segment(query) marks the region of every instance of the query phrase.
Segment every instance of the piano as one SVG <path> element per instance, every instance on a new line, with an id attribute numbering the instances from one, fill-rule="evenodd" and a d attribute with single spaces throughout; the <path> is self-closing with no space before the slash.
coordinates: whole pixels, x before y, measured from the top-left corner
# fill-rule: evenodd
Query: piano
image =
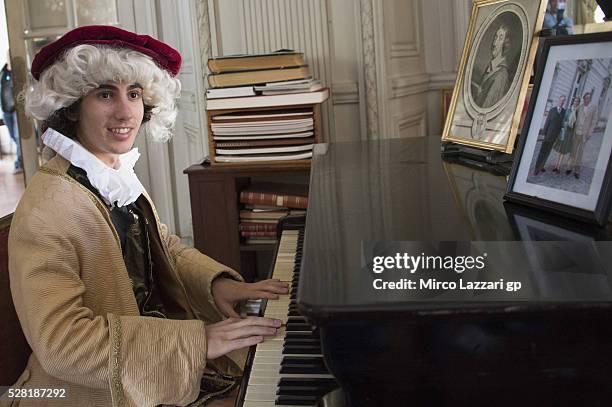
<path id="1" fill-rule="evenodd" d="M 272 276 L 293 282 L 289 297 L 263 305 L 263 315 L 285 319 L 287 328 L 276 338 L 264 341 L 251 351 L 237 405 L 246 407 L 301 406 L 353 407 L 376 406 L 606 406 L 612 405 L 612 314 L 612 224 L 602 228 L 504 202 L 505 178 L 480 169 L 478 163 L 442 161 L 437 138 L 370 141 L 316 145 L 311 173 L 309 203 L 305 227 L 293 219 L 283 224 Z M 410 274 L 398 269 L 373 273 L 372 257 L 410 251 L 420 254 L 458 255 L 485 253 L 489 256 L 484 270 L 431 274 L 447 288 L 413 289 L 375 289 L 374 280 L 396 281 Z M 449 284 L 501 281 L 522 283 L 519 290 L 448 289 Z"/>

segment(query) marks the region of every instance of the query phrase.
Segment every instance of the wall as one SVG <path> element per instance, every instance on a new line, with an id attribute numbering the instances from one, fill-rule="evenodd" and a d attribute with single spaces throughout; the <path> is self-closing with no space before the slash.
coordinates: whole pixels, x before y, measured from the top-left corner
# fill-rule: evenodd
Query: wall
<path id="1" fill-rule="evenodd" d="M 325 109 L 326 139 L 329 142 L 373 138 L 415 137 L 440 133 L 439 90 L 453 85 L 472 3 L 464 0 L 311 0 L 307 1 L 299 0 L 216 0 L 208 2 L 211 24 L 212 54 L 216 56 L 249 52 L 268 52 L 280 48 L 290 48 L 304 51 L 316 76 L 332 88 L 332 98 Z"/>
<path id="2" fill-rule="evenodd" d="M 424 34 L 427 43 L 426 52 L 426 68 L 429 75 L 428 98 L 428 122 L 430 135 L 435 136 L 441 135 L 443 125 L 441 114 L 441 89 L 453 88 L 463 48 L 471 11 L 471 1 L 459 0 L 423 0 L 424 11 L 423 16 Z"/>
<path id="3" fill-rule="evenodd" d="M 151 186 L 163 211 L 162 215 L 188 243 L 191 238 L 191 218 L 187 182 L 182 170 L 208 153 L 203 97 L 206 84 L 206 62 L 209 57 L 249 52 L 269 52 L 281 48 L 290 48 L 304 51 L 315 75 L 332 89 L 332 97 L 324 107 L 324 140 L 330 142 L 382 138 L 440 136 L 440 89 L 453 85 L 471 8 L 471 1 L 459 0 L 183 0 L 170 3 L 162 0 L 133 0 L 137 29 L 141 13 L 148 15 L 154 10 L 155 20 L 139 26 L 153 28 L 157 36 L 175 46 L 182 52 L 186 62 L 181 77 L 183 88 L 175 139 L 166 147 L 147 146 Z"/>

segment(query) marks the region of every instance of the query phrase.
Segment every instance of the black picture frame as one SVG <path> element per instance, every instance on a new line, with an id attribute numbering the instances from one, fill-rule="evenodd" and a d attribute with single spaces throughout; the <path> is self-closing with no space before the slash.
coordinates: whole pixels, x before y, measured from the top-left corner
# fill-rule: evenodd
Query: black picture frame
<path id="1" fill-rule="evenodd" d="M 592 79 L 590 83 L 583 67 L 595 69 L 608 64 L 612 71 L 612 31 L 589 34 L 545 38 L 541 46 L 541 52 L 534 83 L 534 90 L 520 138 L 504 199 L 538 208 L 561 215 L 603 226 L 607 223 L 612 203 L 612 158 L 609 150 L 612 143 L 611 99 L 612 85 L 602 80 L 601 87 Z M 564 120 L 562 124 L 570 150 L 562 155 L 563 147 L 559 147 L 556 165 L 550 168 L 551 153 L 558 140 L 562 131 L 555 137 L 552 126 L 544 126 L 549 113 L 559 105 L 565 106 L 552 113 L 561 116 L 568 112 L 569 104 L 562 101 L 563 96 L 584 109 L 582 118 L 587 117 L 587 106 L 592 103 L 596 107 L 595 126 L 578 125 L 574 120 L 574 130 L 565 131 L 570 120 Z M 592 168 L 585 165 L 588 159 L 584 155 L 584 151 L 592 137 L 589 153 L 595 156 L 595 162 L 588 162 Z M 570 80 L 560 74 L 570 69 L 575 64 L 577 74 Z M 598 125 L 603 121 L 600 141 L 596 138 Z M 590 91 L 588 104 L 583 100 Z M 570 91 L 566 97 L 564 93 L 568 85 Z M 596 89 L 600 98 L 594 97 Z M 578 127 L 585 134 L 578 134 Z M 599 106 L 603 94 L 603 103 Z"/>

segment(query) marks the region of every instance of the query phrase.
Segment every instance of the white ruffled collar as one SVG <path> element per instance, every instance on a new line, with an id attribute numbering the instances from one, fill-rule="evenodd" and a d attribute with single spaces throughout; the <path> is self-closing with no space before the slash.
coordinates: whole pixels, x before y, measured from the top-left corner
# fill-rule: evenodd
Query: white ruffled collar
<path id="1" fill-rule="evenodd" d="M 126 153 L 119 155 L 119 168 L 115 169 L 108 166 L 77 142 L 50 128 L 49 127 L 41 137 L 44 144 L 77 167 L 85 171 L 90 182 L 98 191 L 107 204 L 121 207 L 134 202 L 145 190 L 135 173 L 133 167 L 141 155 L 136 147 Z"/>

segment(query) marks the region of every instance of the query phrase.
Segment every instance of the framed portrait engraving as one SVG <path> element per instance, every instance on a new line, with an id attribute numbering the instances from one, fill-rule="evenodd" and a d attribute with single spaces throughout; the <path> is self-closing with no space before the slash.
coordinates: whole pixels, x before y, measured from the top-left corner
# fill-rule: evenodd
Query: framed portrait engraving
<path id="1" fill-rule="evenodd" d="M 602 225 L 607 222 L 612 203 L 612 127 L 610 120 L 612 113 L 612 32 L 546 38 L 542 47 L 542 62 L 538 68 L 532 96 L 505 197 L 511 200 Z"/>
<path id="2" fill-rule="evenodd" d="M 547 0 L 475 0 L 449 112 L 444 128 L 442 140 L 492 150 L 496 150 L 508 153 L 512 152 L 537 46 L 537 38 L 533 35 L 541 28 Z"/>

